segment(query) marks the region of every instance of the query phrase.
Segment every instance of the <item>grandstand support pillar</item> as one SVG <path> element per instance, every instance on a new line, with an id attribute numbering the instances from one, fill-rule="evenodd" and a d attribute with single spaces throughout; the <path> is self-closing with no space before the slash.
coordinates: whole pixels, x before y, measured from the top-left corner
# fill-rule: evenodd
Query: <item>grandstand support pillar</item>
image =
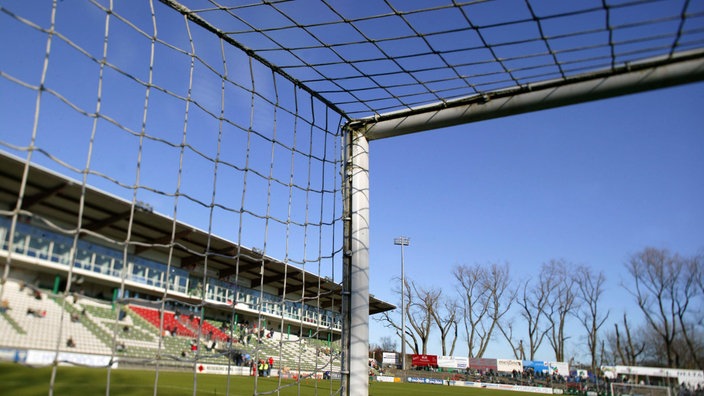
<path id="1" fill-rule="evenodd" d="M 346 317 L 344 323 L 348 325 L 347 334 L 343 339 L 348 346 L 348 353 L 344 360 L 343 371 L 343 394 L 347 396 L 367 396 L 369 383 L 368 370 L 369 322 L 369 178 L 369 143 L 362 133 L 346 131 L 345 186 L 346 193 L 345 202 L 345 266 L 343 300 L 348 300 L 343 305 L 343 313 Z"/>

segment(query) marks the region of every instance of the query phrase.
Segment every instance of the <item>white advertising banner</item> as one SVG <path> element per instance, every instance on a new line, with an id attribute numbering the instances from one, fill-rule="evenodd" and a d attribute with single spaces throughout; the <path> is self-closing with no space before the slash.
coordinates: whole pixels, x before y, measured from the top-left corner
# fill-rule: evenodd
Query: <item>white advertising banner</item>
<path id="1" fill-rule="evenodd" d="M 462 369 L 466 369 L 469 363 L 469 359 L 466 357 L 442 356 L 438 356 L 437 363 L 438 367 L 447 368 Z"/>
<path id="2" fill-rule="evenodd" d="M 504 359 L 497 359 L 497 372 L 511 372 L 515 370 L 519 372 L 519 373 L 523 371 L 523 365 L 522 360 Z"/>
<path id="3" fill-rule="evenodd" d="M 460 369 L 465 369 L 467 368 L 469 364 L 469 360 L 468 357 L 456 357 L 455 359 L 457 363 L 457 368 Z"/>
<path id="4" fill-rule="evenodd" d="M 678 383 L 686 383 L 690 386 L 695 387 L 698 385 L 704 386 L 704 371 L 700 370 L 675 369 L 651 367 L 629 366 L 602 366 L 601 368 L 607 378 L 615 378 L 619 375 L 636 375 L 641 376 L 678 378 Z"/>
<path id="5" fill-rule="evenodd" d="M 551 362 L 547 362 L 547 363 L 549 370 L 549 374 L 555 374 L 564 376 L 568 376 L 569 374 L 569 366 L 567 362 L 559 362 L 549 361 Z"/>
<path id="6" fill-rule="evenodd" d="M 397 354 L 394 352 L 383 352 L 382 359 L 382 364 L 386 365 L 387 364 L 393 365 L 397 364 Z"/>
<path id="7" fill-rule="evenodd" d="M 233 366 L 222 365 L 206 364 L 199 364 L 196 368 L 198 374 L 209 374 L 232 375 L 242 375 L 246 376 L 251 374 L 251 370 L 249 367 Z M 278 369 L 272 369 L 271 374 L 269 374 L 277 378 L 278 374 Z"/>
<path id="8" fill-rule="evenodd" d="M 438 367 L 447 368 L 456 368 L 457 366 L 455 359 L 453 356 L 438 356 L 437 361 L 437 363 Z"/>
<path id="9" fill-rule="evenodd" d="M 55 351 L 35 350 L 28 350 L 25 363 L 32 365 L 46 365 L 53 364 L 55 357 L 60 364 L 64 364 L 68 363 L 93 367 L 107 367 L 111 361 L 111 357 L 106 355 L 95 355 L 67 352 L 59 352 L 57 356 Z M 113 360 L 112 365 L 113 368 L 117 368 L 118 362 Z"/>
<path id="10" fill-rule="evenodd" d="M 678 383 L 685 383 L 694 390 L 698 387 L 704 387 L 704 371 L 700 370 L 682 369 L 675 369 L 677 373 Z"/>
<path id="11" fill-rule="evenodd" d="M 513 391 L 534 393 L 543 394 L 553 394 L 553 389 L 550 387 L 538 387 L 515 385 L 504 385 L 480 382 L 462 381 L 448 381 L 448 385 L 453 386 L 459 386 L 480 388 L 495 389 L 499 389 Z"/>

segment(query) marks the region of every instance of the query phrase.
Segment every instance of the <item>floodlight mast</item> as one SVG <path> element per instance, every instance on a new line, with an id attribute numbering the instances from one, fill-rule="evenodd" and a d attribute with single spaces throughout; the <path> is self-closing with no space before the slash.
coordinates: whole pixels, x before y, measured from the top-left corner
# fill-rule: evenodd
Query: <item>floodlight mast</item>
<path id="1" fill-rule="evenodd" d="M 402 236 L 394 239 L 394 245 L 401 245 L 401 319 L 402 317 L 401 325 L 402 335 L 401 333 L 402 342 L 401 349 L 401 353 L 402 357 L 401 368 L 404 373 L 406 369 L 406 353 L 405 330 L 405 279 L 404 256 L 404 246 L 409 246 L 411 240 L 407 237 Z"/>

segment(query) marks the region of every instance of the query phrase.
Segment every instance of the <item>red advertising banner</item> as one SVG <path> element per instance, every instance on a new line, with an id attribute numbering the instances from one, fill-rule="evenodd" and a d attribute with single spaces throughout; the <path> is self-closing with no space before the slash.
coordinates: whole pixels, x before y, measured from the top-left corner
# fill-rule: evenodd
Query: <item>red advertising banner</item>
<path id="1" fill-rule="evenodd" d="M 418 367 L 437 367 L 437 355 L 413 354 L 412 357 L 412 365 Z"/>

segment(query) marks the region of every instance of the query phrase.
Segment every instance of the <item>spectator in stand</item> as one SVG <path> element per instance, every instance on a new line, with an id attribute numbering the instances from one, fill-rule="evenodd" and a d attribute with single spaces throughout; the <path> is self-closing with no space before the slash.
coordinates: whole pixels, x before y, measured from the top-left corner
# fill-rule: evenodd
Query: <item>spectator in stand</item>
<path id="1" fill-rule="evenodd" d="M 257 366 L 257 370 L 259 374 L 259 376 L 266 376 L 265 365 L 264 360 L 262 359 L 260 359 Z"/>
<path id="2" fill-rule="evenodd" d="M 11 309 L 9 301 L 7 299 L 3 299 L 1 303 L 0 301 L 0 313 L 5 313 Z"/>
<path id="3" fill-rule="evenodd" d="M 210 340 L 206 345 L 206 351 L 210 352 L 210 351 L 214 350 L 216 346 L 216 342 L 214 340 Z"/>
<path id="4" fill-rule="evenodd" d="M 66 342 L 66 346 L 70 348 L 75 348 L 76 346 L 76 344 L 72 337 L 73 336 L 69 336 L 69 337 Z"/>
<path id="5" fill-rule="evenodd" d="M 42 310 L 38 309 L 27 308 L 27 315 L 31 315 L 38 318 L 42 318 L 46 316 L 46 310 Z"/>

